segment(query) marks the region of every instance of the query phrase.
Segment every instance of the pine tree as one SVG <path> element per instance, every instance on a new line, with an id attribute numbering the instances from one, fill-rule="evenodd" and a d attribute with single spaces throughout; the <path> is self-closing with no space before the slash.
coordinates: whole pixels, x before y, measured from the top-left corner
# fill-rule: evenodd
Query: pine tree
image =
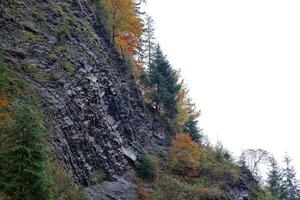
<path id="1" fill-rule="evenodd" d="M 198 141 L 200 140 L 202 136 L 201 131 L 198 127 L 198 122 L 197 118 L 194 118 L 191 114 L 185 124 L 185 132 L 189 133 L 191 136 L 193 140 Z"/>
<path id="2" fill-rule="evenodd" d="M 299 186 L 298 182 L 296 178 L 296 173 L 294 168 L 291 164 L 291 159 L 287 154 L 284 158 L 285 168 L 283 169 L 283 173 L 282 190 L 281 188 L 282 192 L 280 199 L 287 200 L 299 200 L 300 198 L 300 193 Z"/>
<path id="3" fill-rule="evenodd" d="M 29 107 L 25 108 L 13 107 L 11 116 L 7 123 L 8 123 L 6 127 L 1 126 L 0 133 L 4 136 L 3 140 L 6 146 L 2 145 L 0 150 L 1 154 L 1 163 L 3 172 L 0 178 L 0 192 L 6 194 L 10 199 L 21 200 L 36 200 L 34 199 L 44 200 L 49 199 L 49 180 L 46 171 L 46 158 L 43 146 L 44 129 L 42 128 L 40 115 L 38 111 Z"/>
<path id="4" fill-rule="evenodd" d="M 270 160 L 270 166 L 271 168 L 268 174 L 267 181 L 268 186 L 270 191 L 273 198 L 278 199 L 280 198 L 282 191 L 281 191 L 282 173 L 275 158 L 271 157 Z"/>
<path id="5" fill-rule="evenodd" d="M 153 101 L 155 105 L 156 110 L 163 114 L 167 119 L 174 119 L 177 114 L 177 94 L 180 89 L 180 85 L 178 83 L 178 76 L 176 71 L 172 69 L 172 68 L 165 56 L 163 54 L 159 45 L 158 45 L 155 52 L 153 61 L 150 65 L 149 68 L 150 84 L 154 89 Z"/>
<path id="6" fill-rule="evenodd" d="M 145 24 L 144 37 L 145 51 L 146 63 L 148 67 L 152 61 L 154 56 L 155 46 L 155 41 L 154 43 L 155 38 L 154 33 L 154 28 L 153 24 L 154 22 L 151 16 L 146 16 Z"/>

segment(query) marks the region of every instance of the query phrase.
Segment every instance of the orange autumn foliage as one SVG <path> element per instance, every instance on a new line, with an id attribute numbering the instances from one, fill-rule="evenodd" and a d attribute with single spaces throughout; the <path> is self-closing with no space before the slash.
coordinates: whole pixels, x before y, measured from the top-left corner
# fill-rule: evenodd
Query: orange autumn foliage
<path id="1" fill-rule="evenodd" d="M 143 200 L 147 200 L 149 197 L 149 195 L 147 191 L 146 192 L 146 188 L 144 184 L 145 183 L 140 183 L 139 185 L 138 183 L 138 188 L 137 193 L 139 197 Z"/>
<path id="2" fill-rule="evenodd" d="M 189 91 L 183 80 L 180 82 L 181 88 L 177 94 L 177 107 L 178 113 L 176 117 L 172 122 L 172 125 L 177 133 L 179 132 L 183 132 L 186 127 L 186 123 L 191 116 L 194 119 L 198 118 L 200 116 L 200 112 L 201 111 L 197 110 L 196 106 L 192 101 L 192 100 L 189 95 Z"/>
<path id="3" fill-rule="evenodd" d="M 192 140 L 191 136 L 187 134 L 183 133 L 179 134 L 178 133 L 174 139 L 173 139 L 171 144 L 169 148 L 169 158 L 169 165 L 172 170 L 182 175 L 189 177 L 197 176 L 197 167 L 199 166 L 199 162 L 202 154 L 202 150 L 199 144 Z"/>
<path id="4" fill-rule="evenodd" d="M 117 48 L 121 54 L 125 54 L 129 57 L 132 57 L 136 48 L 141 45 L 139 39 L 143 32 L 143 24 L 142 20 L 136 12 L 135 3 L 133 0 L 100 0 L 107 14 L 106 26 L 111 37 L 112 42 Z"/>
<path id="5" fill-rule="evenodd" d="M 0 109 L 2 108 L 4 108 L 8 106 L 10 102 L 8 101 L 4 93 L 0 91 Z M 6 117 L 11 113 L 7 112 L 3 112 L 0 110 L 0 117 Z"/>
<path id="6" fill-rule="evenodd" d="M 4 107 L 8 106 L 9 102 L 6 98 L 5 94 L 4 93 L 0 91 L 0 108 L 3 107 Z"/>
<path id="7" fill-rule="evenodd" d="M 180 132 L 184 131 L 186 121 L 188 120 L 189 116 L 188 108 L 187 105 L 186 101 L 187 93 L 185 89 L 183 88 L 181 88 L 178 93 L 177 96 L 177 107 L 178 113 L 176 117 L 172 122 L 172 126 L 173 126 L 176 132 Z"/>

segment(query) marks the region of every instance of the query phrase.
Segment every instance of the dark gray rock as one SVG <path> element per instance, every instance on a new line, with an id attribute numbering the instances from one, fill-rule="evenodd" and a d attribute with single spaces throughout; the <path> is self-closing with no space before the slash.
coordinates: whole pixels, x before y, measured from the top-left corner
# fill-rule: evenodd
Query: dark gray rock
<path id="1" fill-rule="evenodd" d="M 12 66 L 16 63 L 20 64 L 21 73 L 26 77 L 32 87 L 36 88 L 45 101 L 44 109 L 50 119 L 48 123 L 52 125 L 51 136 L 56 155 L 78 183 L 87 186 L 94 183 L 92 175 L 94 171 L 101 169 L 107 172 L 108 178 L 113 180 L 115 176 L 120 176 L 131 167 L 131 162 L 136 160 L 137 156 L 144 151 L 160 151 L 164 149 L 159 137 L 154 135 L 163 135 L 166 130 L 159 124 L 154 125 L 152 117 L 147 115 L 141 93 L 133 78 L 132 74 L 121 69 L 122 63 L 110 42 L 102 25 L 96 23 L 86 0 L 47 1 L 37 0 L 21 0 L 14 3 L 10 3 L 7 8 L 8 13 L 14 13 L 9 16 L 5 14 L 0 19 L 0 34 L 5 40 L 1 39 L 1 46 L 4 51 L 6 61 Z M 69 33 L 62 42 L 58 43 L 60 31 L 68 26 Z M 36 21 L 36 15 L 40 16 L 40 21 Z M 64 13 L 60 13 L 59 9 L 65 9 Z"/>
<path id="2" fill-rule="evenodd" d="M 99 184 L 98 184 L 85 188 L 86 193 L 90 196 L 96 198 L 100 198 L 103 200 L 139 200 L 141 199 L 137 197 L 137 187 L 135 183 L 131 180 L 123 177 L 118 177 L 117 176 L 116 181 L 105 181 Z"/>

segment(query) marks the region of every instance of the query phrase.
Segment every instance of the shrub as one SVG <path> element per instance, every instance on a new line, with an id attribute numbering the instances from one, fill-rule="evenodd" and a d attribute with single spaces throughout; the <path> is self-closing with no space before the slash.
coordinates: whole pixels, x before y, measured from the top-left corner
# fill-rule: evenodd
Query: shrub
<path id="1" fill-rule="evenodd" d="M 147 200 L 149 197 L 149 195 L 144 184 L 145 183 L 140 183 L 139 185 L 138 183 L 138 188 L 137 192 L 138 196 L 139 197 L 143 200 Z"/>
<path id="2" fill-rule="evenodd" d="M 58 32 L 58 39 L 57 43 L 58 45 L 62 45 L 69 36 L 70 35 L 70 31 L 69 27 L 65 26 Z"/>
<path id="3" fill-rule="evenodd" d="M 139 158 L 137 162 L 139 163 L 136 166 L 137 171 L 140 177 L 145 178 L 153 178 L 155 175 L 155 168 L 153 163 L 149 155 L 144 153 L 139 157 Z"/>
<path id="4" fill-rule="evenodd" d="M 104 170 L 100 169 L 95 171 L 94 170 L 93 174 L 97 182 L 99 183 L 104 181 L 106 177 L 106 172 L 105 174 Z"/>
<path id="5" fill-rule="evenodd" d="M 215 154 L 215 158 L 216 156 L 217 161 L 221 162 L 227 160 L 232 160 L 232 157 L 229 151 L 225 148 L 224 147 L 222 143 L 220 142 L 218 142 L 214 148 Z"/>
<path id="6" fill-rule="evenodd" d="M 168 159 L 169 163 L 169 167 L 175 172 L 180 175 L 193 176 L 195 175 L 194 171 L 195 172 L 199 164 L 200 159 L 202 154 L 202 151 L 198 143 L 194 142 L 191 137 L 190 135 L 182 133 L 183 134 L 178 134 L 173 140 L 169 149 Z"/>
<path id="7" fill-rule="evenodd" d="M 70 75 L 74 75 L 75 73 L 75 69 L 71 64 L 70 62 L 66 61 L 64 62 L 63 63 L 63 67 Z"/>
<path id="8" fill-rule="evenodd" d="M 220 199 L 220 191 L 219 187 L 214 185 L 210 185 L 209 187 L 201 184 L 200 183 L 192 184 L 178 177 L 170 175 L 166 175 L 165 173 L 160 173 L 162 174 L 159 174 L 157 179 L 155 182 L 155 186 L 156 190 L 155 191 L 151 197 L 152 200 L 164 200 L 168 199 L 173 200 L 181 200 L 185 199 L 192 200 L 217 199 Z"/>

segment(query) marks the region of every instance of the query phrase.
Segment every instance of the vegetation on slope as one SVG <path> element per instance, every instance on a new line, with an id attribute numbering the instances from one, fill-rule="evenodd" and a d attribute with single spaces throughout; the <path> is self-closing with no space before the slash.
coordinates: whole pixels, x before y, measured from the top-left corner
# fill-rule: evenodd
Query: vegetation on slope
<path id="1" fill-rule="evenodd" d="M 196 121 L 199 113 L 188 96 L 188 91 L 181 80 L 178 72 L 174 70 L 161 50 L 158 45 L 153 45 L 151 40 L 140 39 L 147 36 L 143 35 L 143 22 L 139 12 L 139 3 L 132 0 L 127 0 L 123 5 L 118 1 L 108 1 L 102 0 L 95 5 L 99 18 L 106 26 L 112 42 L 121 55 L 126 66 L 131 70 L 144 92 L 146 102 L 159 113 L 172 127 L 169 151 L 163 155 L 141 155 L 137 168 L 138 174 L 143 180 L 144 189 L 138 190 L 142 198 L 149 199 L 219 199 L 224 189 L 230 184 L 238 183 L 242 175 L 240 168 L 236 166 L 230 158 L 227 152 L 220 148 L 215 149 L 201 142 L 201 132 Z M 54 53 L 49 55 L 49 61 L 58 60 L 63 68 L 46 73 L 34 64 L 23 66 L 8 66 L 1 62 L 0 67 L 0 130 L 1 134 L 0 149 L 0 185 L 0 198 L 13 199 L 86 199 L 79 186 L 75 185 L 70 177 L 45 148 L 47 135 L 45 120 L 41 107 L 42 102 L 22 77 L 17 72 L 20 67 L 41 83 L 53 82 L 57 83 L 61 77 L 59 70 L 65 70 L 72 76 L 75 70 L 68 60 L 64 60 L 69 50 L 64 45 L 72 29 L 79 29 L 80 22 L 68 14 L 67 6 L 57 3 L 53 9 L 56 15 L 60 16 L 60 30 L 50 30 L 56 32 L 58 39 L 54 49 Z M 22 34 L 16 32 L 11 34 L 16 36 L 16 44 L 24 43 L 29 44 L 40 40 L 41 38 L 31 32 L 43 30 L 33 30 Z M 44 20 L 43 15 L 39 10 L 34 10 L 28 19 L 22 22 L 23 29 L 31 29 L 30 20 L 36 20 L 42 24 L 39 28 L 43 29 L 45 24 L 40 22 Z M 11 8 L 7 13 L 12 19 L 21 18 L 23 13 L 14 13 Z M 86 37 L 94 38 L 92 30 L 85 30 Z M 155 188 L 153 192 L 148 192 L 145 185 Z M 151 28 L 144 31 L 152 36 Z M 259 199 L 260 194 L 252 194 L 255 198 Z M 103 180 L 103 175 L 98 174 L 99 179 Z M 151 20 L 148 20 L 148 27 L 151 27 Z M 147 51 L 143 50 L 144 46 L 148 47 Z M 58 59 L 57 54 L 63 55 Z M 18 4 L 16 0 L 12 4 Z M 147 62 L 143 59 L 147 57 Z"/>
<path id="2" fill-rule="evenodd" d="M 154 35 L 153 20 L 148 16 L 141 15 L 140 9 L 140 2 L 132 0 L 120 6 L 117 1 L 97 0 L 93 1 L 96 12 L 101 23 L 105 24 L 113 43 L 121 54 L 126 54 L 126 59 L 130 59 L 132 64 L 131 69 L 142 89 L 147 104 L 158 112 L 169 124 L 172 129 L 170 136 L 171 142 L 168 153 L 157 157 L 154 155 L 142 154 L 136 165 L 137 173 L 143 180 L 139 186 L 138 193 L 142 199 L 217 199 L 224 198 L 224 191 L 228 185 L 240 184 L 239 182 L 242 176 L 241 170 L 233 161 L 229 153 L 220 145 L 215 148 L 203 143 L 201 132 L 199 128 L 197 119 L 200 114 L 188 94 L 188 89 L 180 79 L 180 74 L 172 67 L 158 44 L 154 44 Z M 138 42 L 131 43 L 129 38 L 125 39 L 120 43 L 115 37 L 129 34 Z M 264 194 L 258 190 L 249 195 L 254 199 L 264 199 Z M 154 192 L 148 193 L 145 184 L 154 188 Z M 127 9 L 130 9 L 131 13 L 126 15 Z M 136 30 L 144 29 L 144 34 Z M 120 30 L 119 34 L 115 34 L 115 30 Z M 137 29 L 130 29 L 129 24 Z M 124 48 L 128 45 L 133 45 L 129 48 Z M 143 69 L 136 70 L 137 66 Z"/>
<path id="3" fill-rule="evenodd" d="M 143 179 L 142 187 L 148 186 L 154 188 L 154 192 L 148 192 L 144 189 L 140 196 L 143 199 L 151 199 L 155 200 L 172 199 L 176 200 L 187 199 L 199 200 L 208 199 L 230 199 L 235 198 L 223 191 L 225 191 L 232 186 L 240 187 L 243 188 L 245 172 L 232 161 L 231 157 L 228 157 L 228 152 L 222 148 L 218 147 L 213 148 L 213 147 L 205 145 L 200 145 L 193 140 L 189 134 L 182 133 L 176 135 L 171 144 L 167 153 L 158 157 L 152 156 L 148 157 L 146 163 L 150 162 L 153 164 L 147 164 L 142 170 L 147 172 L 150 171 L 155 173 L 150 176 L 141 176 Z M 264 194 L 253 181 L 253 188 L 249 195 L 249 199 L 264 199 L 266 198 Z M 149 166 L 153 166 L 153 169 L 149 169 Z M 137 169 L 140 171 L 141 166 Z"/>
<path id="4" fill-rule="evenodd" d="M 51 148 L 47 141 L 47 133 L 44 115 L 41 110 L 41 105 L 42 101 L 34 91 L 16 71 L 13 71 L 14 67 L 8 65 L 3 62 L 3 54 L 0 57 L 0 199 L 6 199 L 13 200 L 18 199 L 23 200 L 46 199 L 67 199 L 82 200 L 87 199 L 80 189 L 73 181 L 60 165 L 52 158 L 48 148 Z"/>

